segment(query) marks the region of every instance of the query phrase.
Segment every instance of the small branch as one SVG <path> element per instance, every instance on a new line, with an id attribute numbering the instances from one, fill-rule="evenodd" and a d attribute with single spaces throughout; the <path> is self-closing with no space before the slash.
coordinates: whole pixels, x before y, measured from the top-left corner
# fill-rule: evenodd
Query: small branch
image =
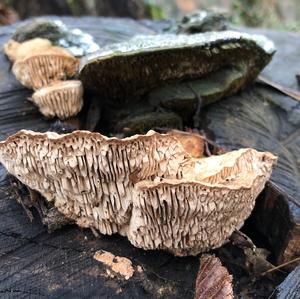
<path id="1" fill-rule="evenodd" d="M 280 269 L 286 266 L 295 262 L 300 261 L 300 257 L 298 257 L 294 259 L 279 265 L 264 272 L 259 275 L 263 276 L 272 272 Z"/>
<path id="2" fill-rule="evenodd" d="M 259 76 L 257 82 L 260 83 L 270 86 L 275 89 L 286 95 L 290 96 L 292 98 L 297 101 L 300 101 L 300 92 L 297 91 L 281 85 L 277 83 L 271 81 L 262 76 Z"/>

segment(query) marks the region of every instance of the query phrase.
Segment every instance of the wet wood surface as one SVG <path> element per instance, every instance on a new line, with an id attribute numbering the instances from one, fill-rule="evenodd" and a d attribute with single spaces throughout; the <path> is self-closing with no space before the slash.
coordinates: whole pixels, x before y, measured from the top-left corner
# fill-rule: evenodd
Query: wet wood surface
<path id="1" fill-rule="evenodd" d="M 293 270 L 284 281 L 277 289 L 276 298 L 279 299 L 295 299 L 300 298 L 300 265 Z"/>
<path id="2" fill-rule="evenodd" d="M 31 223 L 22 209 L 15 200 L 15 194 L 9 183 L 5 169 L 0 165 L 0 298 L 193 298 L 194 283 L 199 264 L 198 257 L 176 258 L 166 253 L 157 251 L 150 252 L 134 248 L 126 239 L 119 236 L 101 236 L 97 240 L 89 230 L 82 230 L 75 226 L 68 226 L 49 235 L 37 216 Z M 279 163 L 271 179 L 279 188 L 269 185 L 261 196 L 253 214 L 249 220 L 267 239 L 279 262 L 289 259 L 299 254 L 300 183 L 299 167 L 300 141 L 298 131 L 300 119 L 300 104 L 267 87 L 255 85 L 240 93 L 204 109 L 202 116 L 204 129 L 221 145 L 229 149 L 244 146 L 249 146 L 264 150 L 269 150 L 279 155 Z M 11 65 L 1 51 L 0 56 L 0 137 L 3 139 L 23 128 L 39 131 L 46 131 L 51 123 L 40 115 L 37 110 L 27 99 L 32 93 L 17 82 L 10 71 Z M 100 45 L 126 39 L 138 33 L 154 34 L 165 26 L 165 22 L 136 21 L 125 19 L 86 17 L 81 19 L 71 18 L 61 18 L 68 26 L 81 29 L 92 34 Z M 266 31 L 265 33 L 274 39 L 279 50 L 270 66 L 266 69 L 265 74 L 268 78 L 295 88 L 293 78 L 296 68 L 300 69 L 300 61 L 297 53 L 300 53 L 300 38 L 295 35 Z M 144 271 L 135 273 L 132 279 L 126 280 L 117 276 L 113 280 L 103 265 L 93 259 L 93 254 L 100 249 L 110 251 L 114 254 L 131 259 L 134 267 L 141 266 Z M 2 45 L 10 37 L 16 25 L 0 28 L 0 41 Z"/>

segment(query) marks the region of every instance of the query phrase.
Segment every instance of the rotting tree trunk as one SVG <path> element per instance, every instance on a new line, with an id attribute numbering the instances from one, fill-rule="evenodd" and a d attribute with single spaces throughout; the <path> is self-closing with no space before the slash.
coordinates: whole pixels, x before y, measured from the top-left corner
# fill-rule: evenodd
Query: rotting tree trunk
<path id="1" fill-rule="evenodd" d="M 61 296 L 65 298 L 83 297 L 138 298 L 193 298 L 194 283 L 198 266 L 198 258 L 192 257 L 179 259 L 159 251 L 145 251 L 134 248 L 124 238 L 116 236 L 102 236 L 98 240 L 88 231 L 79 229 L 75 226 L 65 228 L 49 235 L 37 218 L 31 224 L 21 208 L 12 198 L 12 191 L 7 179 L 5 169 L 0 165 L 0 293 L 9 296 L 14 293 L 35 298 L 45 297 L 54 298 Z M 227 99 L 204 110 L 211 122 L 207 128 L 214 133 L 217 141 L 228 148 L 244 145 L 268 149 L 280 155 L 279 163 L 285 156 L 289 157 L 285 165 L 291 174 L 286 181 L 279 180 L 287 174 L 275 171 L 273 179 L 284 191 L 278 191 L 270 185 L 265 189 L 251 218 L 255 220 L 256 226 L 267 238 L 278 258 L 278 262 L 287 260 L 298 254 L 299 246 L 298 218 L 300 214 L 300 196 L 295 182 L 294 159 L 300 156 L 300 145 L 294 124 L 289 124 L 297 115 L 298 104 L 292 100 L 264 87 L 256 86 Z M 3 139 L 21 129 L 30 129 L 43 132 L 49 128 L 50 122 L 45 120 L 31 103 L 26 100 L 31 93 L 20 85 L 10 72 L 11 65 L 1 52 L 0 57 L 0 135 Z M 92 34 L 100 45 L 126 39 L 138 33 L 151 34 L 162 29 L 163 23 L 159 23 L 121 19 L 116 20 L 86 17 L 81 19 L 73 18 L 61 18 L 68 26 L 82 29 Z M 280 83 L 287 85 L 294 77 L 294 68 L 300 69 L 298 54 L 299 37 L 295 34 L 290 37 L 285 33 L 267 33 L 276 38 L 281 56 L 271 64 L 271 71 L 266 73 L 286 81 Z M 127 281 L 118 278 L 112 279 L 108 276 L 106 269 L 93 259 L 93 254 L 99 249 L 111 251 L 116 255 L 128 257 L 132 260 L 134 266 L 140 265 L 144 270 Z M 288 150 L 288 146 L 282 147 L 281 142 L 275 142 L 277 135 L 268 129 L 267 124 L 274 128 L 284 128 L 286 144 L 291 140 L 292 150 Z M 13 33 L 15 26 L 0 27 L 0 43 L 3 44 Z M 230 113 L 227 119 L 222 118 L 227 108 Z M 268 94 L 273 103 L 264 97 L 261 93 Z M 236 128 L 249 129 L 248 133 L 244 131 L 240 132 Z M 242 123 L 237 121 L 242 110 Z M 263 125 L 257 120 L 265 120 Z M 281 107 L 290 108 L 287 112 Z M 291 193 L 289 199 L 285 193 Z M 283 149 L 283 153 L 277 149 Z M 268 148 L 265 143 L 272 147 Z"/>

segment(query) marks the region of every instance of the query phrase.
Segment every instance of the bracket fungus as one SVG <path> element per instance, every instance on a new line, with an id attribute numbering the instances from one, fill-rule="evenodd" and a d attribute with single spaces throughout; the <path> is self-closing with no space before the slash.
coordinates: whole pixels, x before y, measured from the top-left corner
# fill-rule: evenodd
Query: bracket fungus
<path id="1" fill-rule="evenodd" d="M 41 113 L 47 117 L 52 117 L 56 116 L 63 119 L 76 115 L 81 109 L 83 105 L 83 90 L 81 82 L 77 80 L 71 81 L 61 81 L 75 76 L 78 70 L 79 64 L 79 60 L 75 57 L 67 50 L 61 47 L 53 46 L 49 40 L 41 38 L 36 38 L 20 43 L 11 39 L 5 44 L 4 49 L 5 53 L 13 63 L 12 71 L 16 78 L 26 87 L 36 90 L 32 97 L 32 101 L 38 106 Z"/>
<path id="2" fill-rule="evenodd" d="M 258 152 L 253 149 L 243 149 L 222 155 L 205 158 L 193 158 L 185 149 L 180 138 L 176 138 L 176 134 L 160 134 L 150 131 L 145 135 L 136 135 L 125 139 L 108 138 L 100 134 L 86 131 L 76 131 L 72 133 L 60 135 L 52 132 L 40 133 L 23 130 L 0 143 L 0 160 L 10 173 L 17 177 L 21 182 L 40 193 L 68 218 L 74 220 L 79 226 L 95 228 L 104 234 L 120 233 L 128 238 L 133 245 L 146 249 L 163 249 L 178 255 L 194 255 L 222 245 L 235 229 L 239 229 L 249 215 L 254 205 L 257 196 L 270 176 L 276 157 L 267 152 Z"/>
<path id="3" fill-rule="evenodd" d="M 13 66 L 12 71 L 17 79 L 25 86 L 32 89 L 37 90 L 50 84 L 55 81 L 62 80 L 73 77 L 77 72 L 79 63 L 78 59 L 73 56 L 66 50 L 62 48 L 53 46 L 51 48 L 41 51 L 34 52 L 22 59 L 16 61 Z"/>
<path id="4" fill-rule="evenodd" d="M 77 57 L 86 55 L 100 49 L 99 46 L 95 42 L 91 35 L 77 28 L 71 29 L 66 26 L 61 20 L 50 20 L 39 18 L 23 23 L 22 25 L 18 26 L 12 37 L 13 40 L 20 42 L 22 42 L 36 38 L 43 38 L 49 40 L 52 44 L 68 49 L 73 55 Z"/>
<path id="5" fill-rule="evenodd" d="M 137 36 L 128 41 L 103 47 L 100 51 L 90 55 L 81 64 L 80 77 L 85 88 L 94 89 L 111 100 L 117 100 L 138 98 L 155 88 L 176 81 L 204 78 L 208 75 L 216 74 L 225 70 L 239 72 L 239 81 L 234 76 L 234 84 L 226 92 L 220 94 L 223 96 L 237 91 L 247 84 L 255 79 L 258 74 L 270 60 L 275 51 L 273 43 L 264 36 L 228 31 L 210 32 L 187 35 L 166 34 L 146 36 Z"/>
<path id="6" fill-rule="evenodd" d="M 39 51 L 48 49 L 53 46 L 52 45 L 50 41 L 46 39 L 38 38 L 34 38 L 34 39 L 20 43 L 12 39 L 8 41 L 8 42 L 4 44 L 4 51 L 8 58 L 13 62 L 20 59 L 24 59 L 26 57 L 30 55 L 34 52 L 39 52 Z"/>
<path id="7" fill-rule="evenodd" d="M 69 80 L 65 81 L 58 81 L 40 89 L 34 93 L 32 97 L 32 101 L 39 107 L 41 113 L 46 116 L 50 118 L 56 116 L 61 119 L 67 118 L 77 114 L 81 109 L 83 105 L 83 90 L 82 86 L 81 81 L 77 80 Z"/>

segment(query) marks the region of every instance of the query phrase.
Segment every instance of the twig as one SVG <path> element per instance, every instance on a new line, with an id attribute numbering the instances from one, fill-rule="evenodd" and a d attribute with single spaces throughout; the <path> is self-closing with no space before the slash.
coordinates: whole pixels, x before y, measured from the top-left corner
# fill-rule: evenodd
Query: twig
<path id="1" fill-rule="evenodd" d="M 257 81 L 258 83 L 262 83 L 266 85 L 270 86 L 281 92 L 300 102 L 300 92 L 297 91 L 286 87 L 279 84 L 271 81 L 262 76 L 259 76 Z"/>
<path id="2" fill-rule="evenodd" d="M 300 261 L 300 257 L 298 257 L 294 259 L 279 265 L 264 272 L 259 275 L 263 276 L 267 274 L 280 269 L 286 266 L 295 262 Z"/>

